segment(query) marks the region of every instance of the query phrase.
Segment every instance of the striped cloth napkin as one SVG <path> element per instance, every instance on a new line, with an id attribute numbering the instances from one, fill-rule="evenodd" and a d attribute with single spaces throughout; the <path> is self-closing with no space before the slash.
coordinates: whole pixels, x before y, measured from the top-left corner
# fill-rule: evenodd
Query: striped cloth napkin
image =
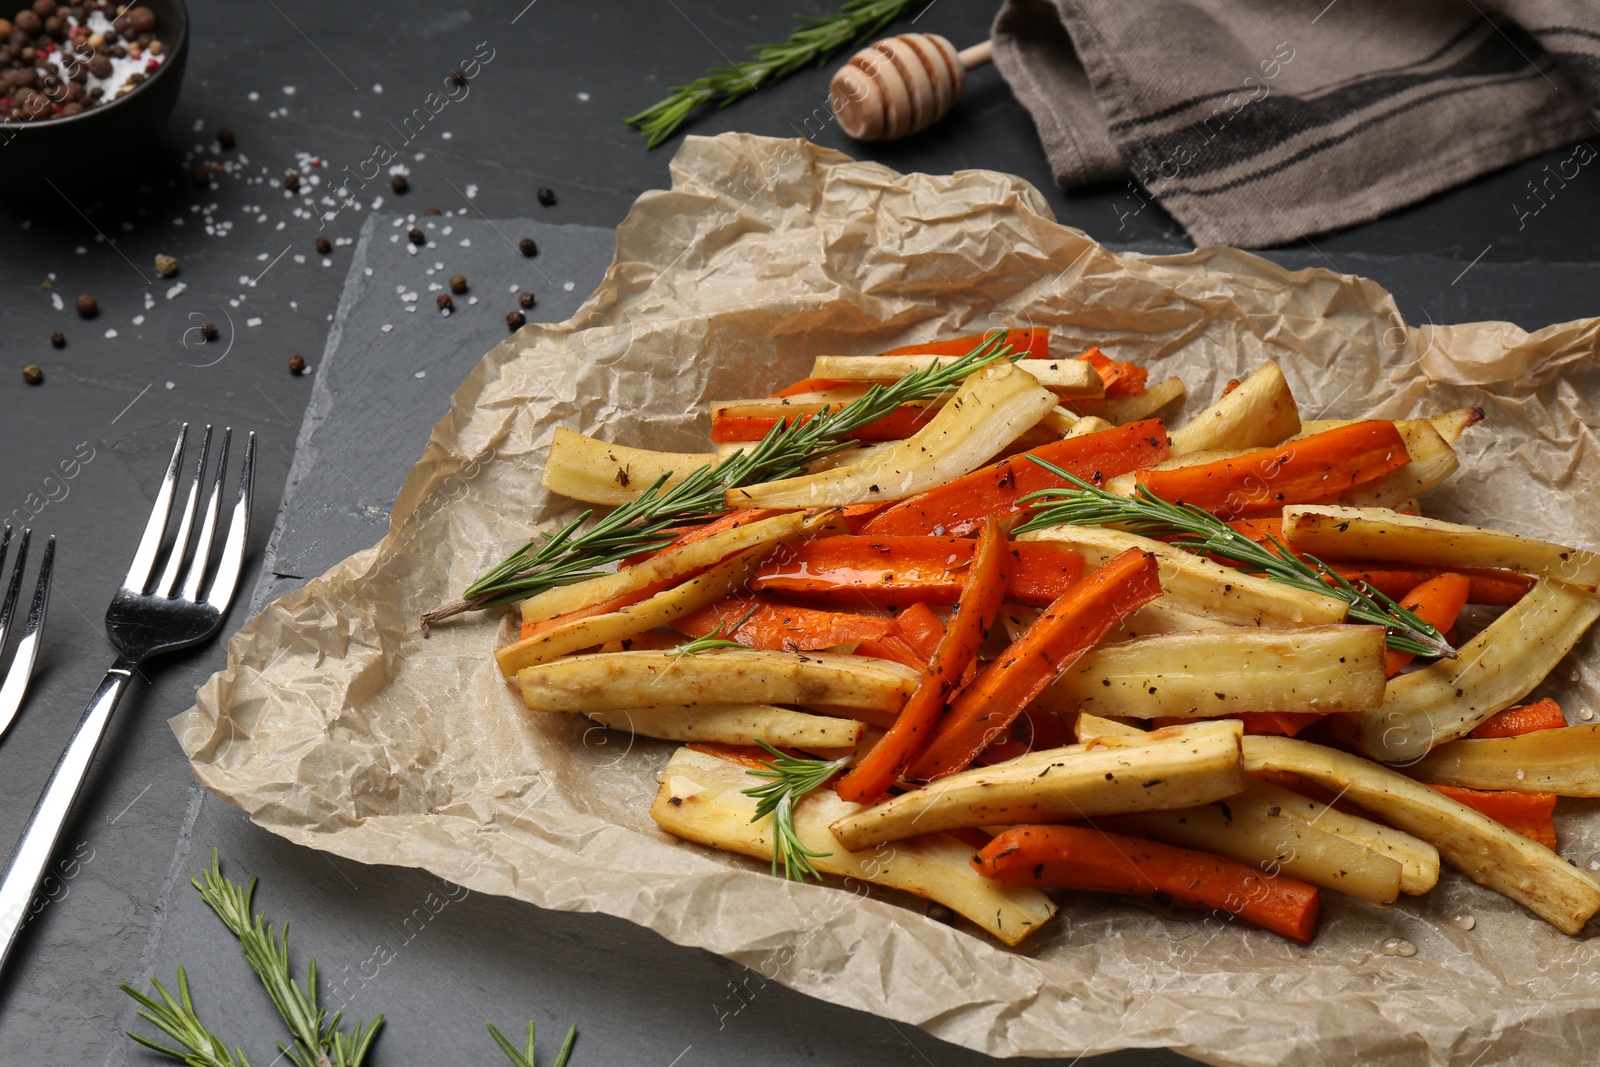
<path id="1" fill-rule="evenodd" d="M 1523 227 L 1553 198 L 1600 192 L 1600 167 L 1590 168 L 1600 142 L 1600 2 L 1582 0 L 1006 0 L 994 26 L 994 62 L 1034 119 L 1058 182 L 1068 187 L 1132 178 L 1122 224 L 1152 196 L 1200 243 L 1266 247 L 1373 219 L 1490 171 L 1566 145 L 1573 149 L 1542 172 L 1506 211 Z M 1592 182 L 1587 193 L 1567 186 Z"/>

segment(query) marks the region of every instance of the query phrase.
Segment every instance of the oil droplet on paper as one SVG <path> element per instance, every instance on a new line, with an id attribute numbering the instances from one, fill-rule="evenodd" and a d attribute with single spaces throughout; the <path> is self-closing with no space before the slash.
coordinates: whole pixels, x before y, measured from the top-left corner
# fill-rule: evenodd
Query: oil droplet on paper
<path id="1" fill-rule="evenodd" d="M 1390 937 L 1381 944 L 1380 951 L 1383 955 L 1390 956 L 1410 957 L 1416 955 L 1417 947 L 1411 941 L 1397 937 Z"/>
<path id="2" fill-rule="evenodd" d="M 1467 931 L 1473 930 L 1476 924 L 1475 917 L 1468 913 L 1459 913 L 1452 916 L 1450 920 L 1453 925 L 1462 930 Z"/>

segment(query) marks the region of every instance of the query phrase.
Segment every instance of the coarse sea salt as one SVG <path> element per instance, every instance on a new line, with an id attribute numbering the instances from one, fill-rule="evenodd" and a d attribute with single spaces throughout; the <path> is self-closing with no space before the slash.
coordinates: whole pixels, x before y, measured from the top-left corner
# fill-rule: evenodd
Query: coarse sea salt
<path id="1" fill-rule="evenodd" d="M 261 325 L 263 320 L 259 317 L 251 317 L 246 320 L 248 327 L 257 327 Z"/>

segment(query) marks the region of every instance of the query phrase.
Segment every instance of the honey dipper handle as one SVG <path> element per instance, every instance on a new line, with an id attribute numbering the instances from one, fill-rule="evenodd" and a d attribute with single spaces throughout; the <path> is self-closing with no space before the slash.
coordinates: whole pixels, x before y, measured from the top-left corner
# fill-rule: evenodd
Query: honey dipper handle
<path id="1" fill-rule="evenodd" d="M 969 71 L 988 64 L 992 58 L 992 41 L 987 40 L 960 51 L 957 57 L 964 70 Z"/>

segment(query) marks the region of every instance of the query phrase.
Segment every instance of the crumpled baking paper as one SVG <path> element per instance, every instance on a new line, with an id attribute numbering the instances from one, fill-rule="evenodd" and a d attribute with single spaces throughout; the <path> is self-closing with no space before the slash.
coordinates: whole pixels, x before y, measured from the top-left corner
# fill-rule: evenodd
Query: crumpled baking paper
<path id="1" fill-rule="evenodd" d="M 686 844 L 657 830 L 646 811 L 671 745 L 605 731 L 576 716 L 528 714 L 490 661 L 500 626 L 481 616 L 440 624 L 425 641 L 417 621 L 528 537 L 579 510 L 538 487 L 546 447 L 558 424 L 639 447 L 704 450 L 708 399 L 760 395 L 805 374 L 816 353 L 857 354 L 1005 325 L 1047 326 L 1063 354 L 1092 345 L 1188 382 L 1190 413 L 1268 358 L 1281 363 L 1307 417 L 1411 416 L 1476 404 L 1488 417 L 1463 438 L 1463 469 L 1425 500 L 1428 513 L 1600 548 L 1595 398 L 1600 395 L 1595 318 L 1527 333 L 1504 322 L 1411 328 L 1376 283 L 1323 270 L 1292 271 L 1224 247 L 1159 258 L 1113 254 L 1055 219 L 1038 191 L 1016 177 L 985 171 L 904 175 L 803 142 L 734 135 L 688 139 L 672 165 L 672 188 L 643 195 L 618 230 L 616 259 L 599 288 L 570 322 L 525 328 L 489 352 L 464 381 L 400 493 L 387 537 L 266 608 L 230 641 L 228 663 L 172 723 L 201 783 L 289 840 L 363 862 L 413 865 L 478 890 L 557 909 L 605 911 L 724 955 L 808 994 L 923 1027 L 942 1038 L 1001 1056 L 1051 1056 L 1165 1045 L 1212 1064 L 1592 1064 L 1600 1054 L 1600 974 L 1592 941 L 1564 936 L 1515 905 L 1451 872 L 1431 895 L 1384 910 L 1328 892 L 1322 933 L 1306 948 L 1263 932 L 1098 898 L 1066 899 L 1060 917 L 1021 952 L 926 917 L 920 902 L 768 877 L 759 863 Z M 1573 715 L 1600 705 L 1595 639 L 1591 635 L 1545 685 Z M 1563 852 L 1582 867 L 1600 868 L 1600 811 L 1564 801 Z M 1390 937 L 1417 945 L 1412 957 L 1384 954 Z"/>

